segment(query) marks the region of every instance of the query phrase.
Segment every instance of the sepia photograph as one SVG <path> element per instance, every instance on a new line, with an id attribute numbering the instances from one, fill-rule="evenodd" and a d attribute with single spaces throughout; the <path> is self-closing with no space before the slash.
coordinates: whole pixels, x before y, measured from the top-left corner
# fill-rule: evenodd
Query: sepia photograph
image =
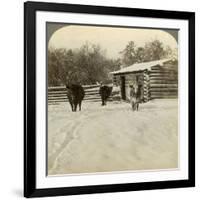
<path id="1" fill-rule="evenodd" d="M 24 197 L 40 197 L 64 195 L 75 195 L 99 193 L 122 192 L 187 187 L 195 187 L 195 13 L 191 12 L 123 7 L 113 7 L 62 3 L 26 2 L 24 6 Z"/>
<path id="2" fill-rule="evenodd" d="M 178 64 L 178 49 L 178 29 L 163 29 L 134 27 L 87 25 L 46 22 L 46 29 L 47 89 L 47 175 L 51 176 L 90 173 L 109 173 L 147 171 L 175 170 L 179 168 L 179 102 L 178 79 L 179 75 Z"/>

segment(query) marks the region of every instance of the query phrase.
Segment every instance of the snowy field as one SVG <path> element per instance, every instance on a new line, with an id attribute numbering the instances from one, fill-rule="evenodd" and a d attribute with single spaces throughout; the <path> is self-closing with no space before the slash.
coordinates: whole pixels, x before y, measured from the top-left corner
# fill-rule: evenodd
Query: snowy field
<path id="1" fill-rule="evenodd" d="M 79 173 L 133 170 L 142 170 L 161 169 L 178 168 L 178 103 L 177 99 L 169 100 L 164 100 L 154 100 L 140 105 L 139 111 L 132 111 L 130 105 L 124 102 L 120 103 L 108 102 L 107 106 L 102 107 L 100 102 L 83 102 L 82 111 L 72 112 L 68 103 L 64 103 L 48 106 L 48 175 Z"/>

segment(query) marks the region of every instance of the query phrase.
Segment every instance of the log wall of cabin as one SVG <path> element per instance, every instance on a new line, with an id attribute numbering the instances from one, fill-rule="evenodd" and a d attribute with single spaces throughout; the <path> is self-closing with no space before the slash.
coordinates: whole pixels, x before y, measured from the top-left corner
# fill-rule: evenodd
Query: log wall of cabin
<path id="1" fill-rule="evenodd" d="M 149 94 L 151 99 L 164 98 L 177 98 L 178 96 L 178 70 L 177 65 L 172 63 L 169 63 L 162 66 L 156 66 L 152 67 L 149 73 Z"/>

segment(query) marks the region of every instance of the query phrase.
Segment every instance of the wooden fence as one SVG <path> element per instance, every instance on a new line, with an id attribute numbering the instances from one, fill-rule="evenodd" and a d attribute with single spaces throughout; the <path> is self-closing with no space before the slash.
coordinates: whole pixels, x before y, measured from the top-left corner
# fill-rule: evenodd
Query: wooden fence
<path id="1" fill-rule="evenodd" d="M 57 87 L 48 87 L 48 104 L 52 104 L 62 102 L 66 102 L 68 101 L 66 88 L 63 86 L 59 86 Z M 101 101 L 101 98 L 99 94 L 99 85 L 87 85 L 83 86 L 85 93 L 84 101 L 93 102 L 97 102 Z M 113 99 L 110 96 L 109 101 Z"/>

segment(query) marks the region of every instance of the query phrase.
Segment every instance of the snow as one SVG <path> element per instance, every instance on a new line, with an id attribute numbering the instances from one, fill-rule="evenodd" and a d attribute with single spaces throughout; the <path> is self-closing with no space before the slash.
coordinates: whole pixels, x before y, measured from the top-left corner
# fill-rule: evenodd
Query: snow
<path id="1" fill-rule="evenodd" d="M 83 102 L 82 111 L 72 112 L 68 103 L 64 103 L 48 106 L 48 175 L 81 173 L 100 172 L 135 170 L 169 169 L 178 167 L 178 103 L 177 99 L 164 99 L 162 100 L 153 100 L 146 103 L 140 104 L 139 111 L 132 111 L 129 103 L 121 102 L 122 103 L 108 102 L 107 106 L 101 106 L 101 102 Z"/>
<path id="2" fill-rule="evenodd" d="M 159 65 L 161 66 L 165 63 L 171 60 L 172 59 L 163 59 L 161 60 L 151 61 L 149 62 L 137 63 L 127 67 L 120 69 L 121 70 L 111 72 L 111 74 L 115 74 L 128 73 L 136 71 L 142 71 L 148 69 L 146 70 L 150 70 L 151 68 L 151 67 Z"/>

